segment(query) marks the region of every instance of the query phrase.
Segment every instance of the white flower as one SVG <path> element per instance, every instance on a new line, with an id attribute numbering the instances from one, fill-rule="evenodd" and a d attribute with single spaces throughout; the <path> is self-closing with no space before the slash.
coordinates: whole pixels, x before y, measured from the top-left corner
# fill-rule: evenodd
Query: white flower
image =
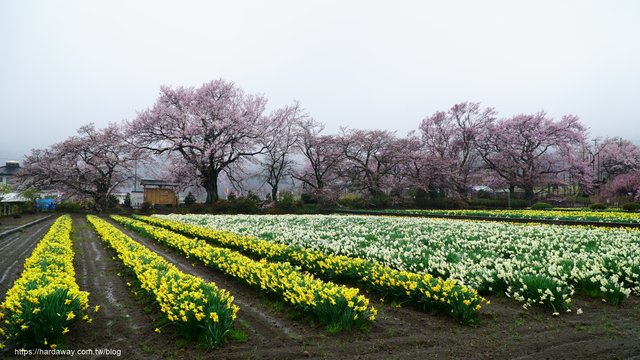
<path id="1" fill-rule="evenodd" d="M 577 315 L 581 315 L 583 312 L 584 311 L 580 308 L 578 309 L 577 309 L 576 313 Z"/>

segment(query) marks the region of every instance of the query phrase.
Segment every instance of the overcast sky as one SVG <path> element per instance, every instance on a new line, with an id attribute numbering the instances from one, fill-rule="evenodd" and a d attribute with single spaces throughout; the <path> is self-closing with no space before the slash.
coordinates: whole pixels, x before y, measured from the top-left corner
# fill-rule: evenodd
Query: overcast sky
<path id="1" fill-rule="evenodd" d="M 33 148 L 45 147 L 73 135 L 78 127 L 93 121 L 98 127 L 135 117 L 136 112 L 152 105 L 162 84 L 193 87 L 218 78 L 230 79 L 247 92 L 266 94 L 270 110 L 298 99 L 313 117 L 327 125 L 328 132 L 334 132 L 341 126 L 397 130 L 400 136 L 416 128 L 423 117 L 462 101 L 472 101 L 495 107 L 502 117 L 545 110 L 556 119 L 567 113 L 578 115 L 590 129 L 590 136 L 621 136 L 638 142 L 640 136 L 640 1 L 314 1 L 52 1 L 0 0 L 0 161 L 19 159 Z"/>

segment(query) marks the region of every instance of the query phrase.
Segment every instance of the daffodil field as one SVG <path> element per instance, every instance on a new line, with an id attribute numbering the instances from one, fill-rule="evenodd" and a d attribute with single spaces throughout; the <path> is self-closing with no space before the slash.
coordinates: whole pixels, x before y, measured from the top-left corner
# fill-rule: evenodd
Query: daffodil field
<path id="1" fill-rule="evenodd" d="M 619 303 L 631 294 L 640 295 L 640 232 L 632 229 L 609 229 L 590 227 L 517 224 L 457 220 L 397 217 L 290 215 L 273 216 L 249 215 L 168 215 L 159 218 L 226 231 L 241 235 L 248 235 L 274 243 L 335 256 L 365 259 L 397 270 L 420 274 L 430 274 L 453 279 L 482 293 L 503 293 L 521 302 L 525 308 L 535 305 L 547 306 L 555 313 L 571 309 L 572 296 L 577 292 L 615 304 Z M 264 251 L 265 257 L 276 256 L 279 250 Z M 198 237 L 207 238 L 206 234 L 198 233 Z"/>
<path id="2" fill-rule="evenodd" d="M 319 322 L 336 331 L 360 327 L 375 319 L 376 309 L 369 305 L 369 300 L 356 289 L 316 279 L 311 275 L 302 273 L 299 269 L 286 262 L 256 261 L 237 252 L 226 248 L 212 246 L 203 240 L 189 238 L 174 232 L 133 219 L 112 215 L 113 219 L 138 232 L 163 244 L 182 252 L 188 257 L 194 257 L 209 266 L 259 289 L 278 296 L 286 302 L 315 317 Z"/>
<path id="3" fill-rule="evenodd" d="M 136 219 L 172 230 L 185 235 L 207 240 L 216 244 L 238 250 L 249 255 L 273 261 L 287 261 L 317 276 L 333 281 L 353 283 L 399 302 L 411 304 L 426 310 L 441 310 L 452 315 L 455 319 L 465 324 L 472 323 L 485 300 L 474 290 L 451 279 L 444 279 L 430 275 L 398 270 L 361 258 L 326 254 L 322 252 L 308 250 L 302 247 L 295 247 L 259 239 L 249 236 L 239 236 L 231 233 L 153 217 L 134 216 Z M 129 224 L 134 223 L 128 219 L 116 218 L 120 221 Z"/>
<path id="4" fill-rule="evenodd" d="M 0 274 L 6 295 L 0 306 L 0 357 L 16 354 L 68 354 L 102 347 L 134 358 L 159 357 L 195 358 L 213 356 L 236 358 L 266 357 L 295 358 L 322 355 L 328 348 L 346 355 L 355 347 L 360 354 L 373 354 L 391 347 L 419 356 L 430 357 L 433 343 L 456 339 L 448 350 L 463 349 L 457 355 L 468 356 L 467 343 L 492 338 L 494 344 L 518 347 L 532 340 L 519 334 L 554 330 L 530 345 L 537 349 L 544 342 L 563 344 L 584 332 L 604 346 L 602 355 L 615 348 L 632 350 L 618 353 L 624 358 L 636 347 L 640 285 L 640 230 L 631 227 L 585 226 L 421 217 L 354 215 L 174 215 L 112 216 L 75 215 L 46 219 L 28 231 L 0 239 Z M 625 339 L 611 345 L 606 340 L 611 334 Z M 422 312 L 445 315 L 439 317 L 423 316 Z M 564 331 L 566 336 L 556 339 Z"/>
<path id="5" fill-rule="evenodd" d="M 212 347 L 222 342 L 232 328 L 239 308 L 233 303 L 233 297 L 228 292 L 217 288 L 215 284 L 206 282 L 199 278 L 182 272 L 163 258 L 124 234 L 106 221 L 97 217 L 88 215 L 87 219 L 105 243 L 115 250 L 118 257 L 126 268 L 130 269 L 140 283 L 140 287 L 152 297 L 168 320 L 183 330 L 188 337 L 200 339 Z"/>
<path id="6" fill-rule="evenodd" d="M 63 342 L 64 335 L 73 329 L 74 323 L 80 319 L 90 321 L 85 311 L 88 307 L 88 293 L 80 290 L 75 278 L 73 263 L 74 254 L 70 237 L 72 221 L 69 215 L 63 215 L 57 219 L 24 263 L 24 271 L 7 292 L 5 300 L 0 306 L 0 349 L 5 346 L 3 338 L 8 342 L 20 346 L 32 347 L 37 346 L 54 349 Z"/>

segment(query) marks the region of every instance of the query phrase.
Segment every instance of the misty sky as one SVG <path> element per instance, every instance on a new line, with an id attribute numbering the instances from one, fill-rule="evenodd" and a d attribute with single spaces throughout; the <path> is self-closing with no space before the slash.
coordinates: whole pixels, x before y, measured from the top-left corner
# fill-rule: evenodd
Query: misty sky
<path id="1" fill-rule="evenodd" d="M 417 127 L 423 117 L 462 101 L 472 101 L 495 107 L 502 117 L 545 110 L 556 119 L 567 113 L 577 114 L 590 129 L 590 136 L 619 136 L 639 142 L 640 136 L 640 1 L 229 1 L 55 1 L 1 0 L 0 11 L 0 161 L 20 159 L 33 148 L 45 147 L 73 135 L 79 126 L 93 121 L 98 127 L 135 117 L 136 112 L 152 105 L 162 84 L 193 87 L 218 78 L 230 79 L 247 92 L 266 94 L 270 110 L 298 99 L 312 116 L 327 125 L 327 132 L 334 132 L 341 126 L 397 130 L 400 136 Z"/>

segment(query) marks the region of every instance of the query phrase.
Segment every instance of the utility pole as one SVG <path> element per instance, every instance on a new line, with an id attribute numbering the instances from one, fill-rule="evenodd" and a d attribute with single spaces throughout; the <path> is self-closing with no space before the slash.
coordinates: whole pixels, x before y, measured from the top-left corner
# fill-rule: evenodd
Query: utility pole
<path id="1" fill-rule="evenodd" d="M 134 173 L 134 192 L 137 192 L 137 159 L 135 159 L 134 162 L 134 168 L 135 166 Z"/>
<path id="2" fill-rule="evenodd" d="M 596 161 L 597 145 L 598 139 L 593 139 L 594 144 L 594 148 L 592 156 L 592 171 L 594 175 L 594 179 L 595 177 L 597 180 L 596 172 Z"/>

